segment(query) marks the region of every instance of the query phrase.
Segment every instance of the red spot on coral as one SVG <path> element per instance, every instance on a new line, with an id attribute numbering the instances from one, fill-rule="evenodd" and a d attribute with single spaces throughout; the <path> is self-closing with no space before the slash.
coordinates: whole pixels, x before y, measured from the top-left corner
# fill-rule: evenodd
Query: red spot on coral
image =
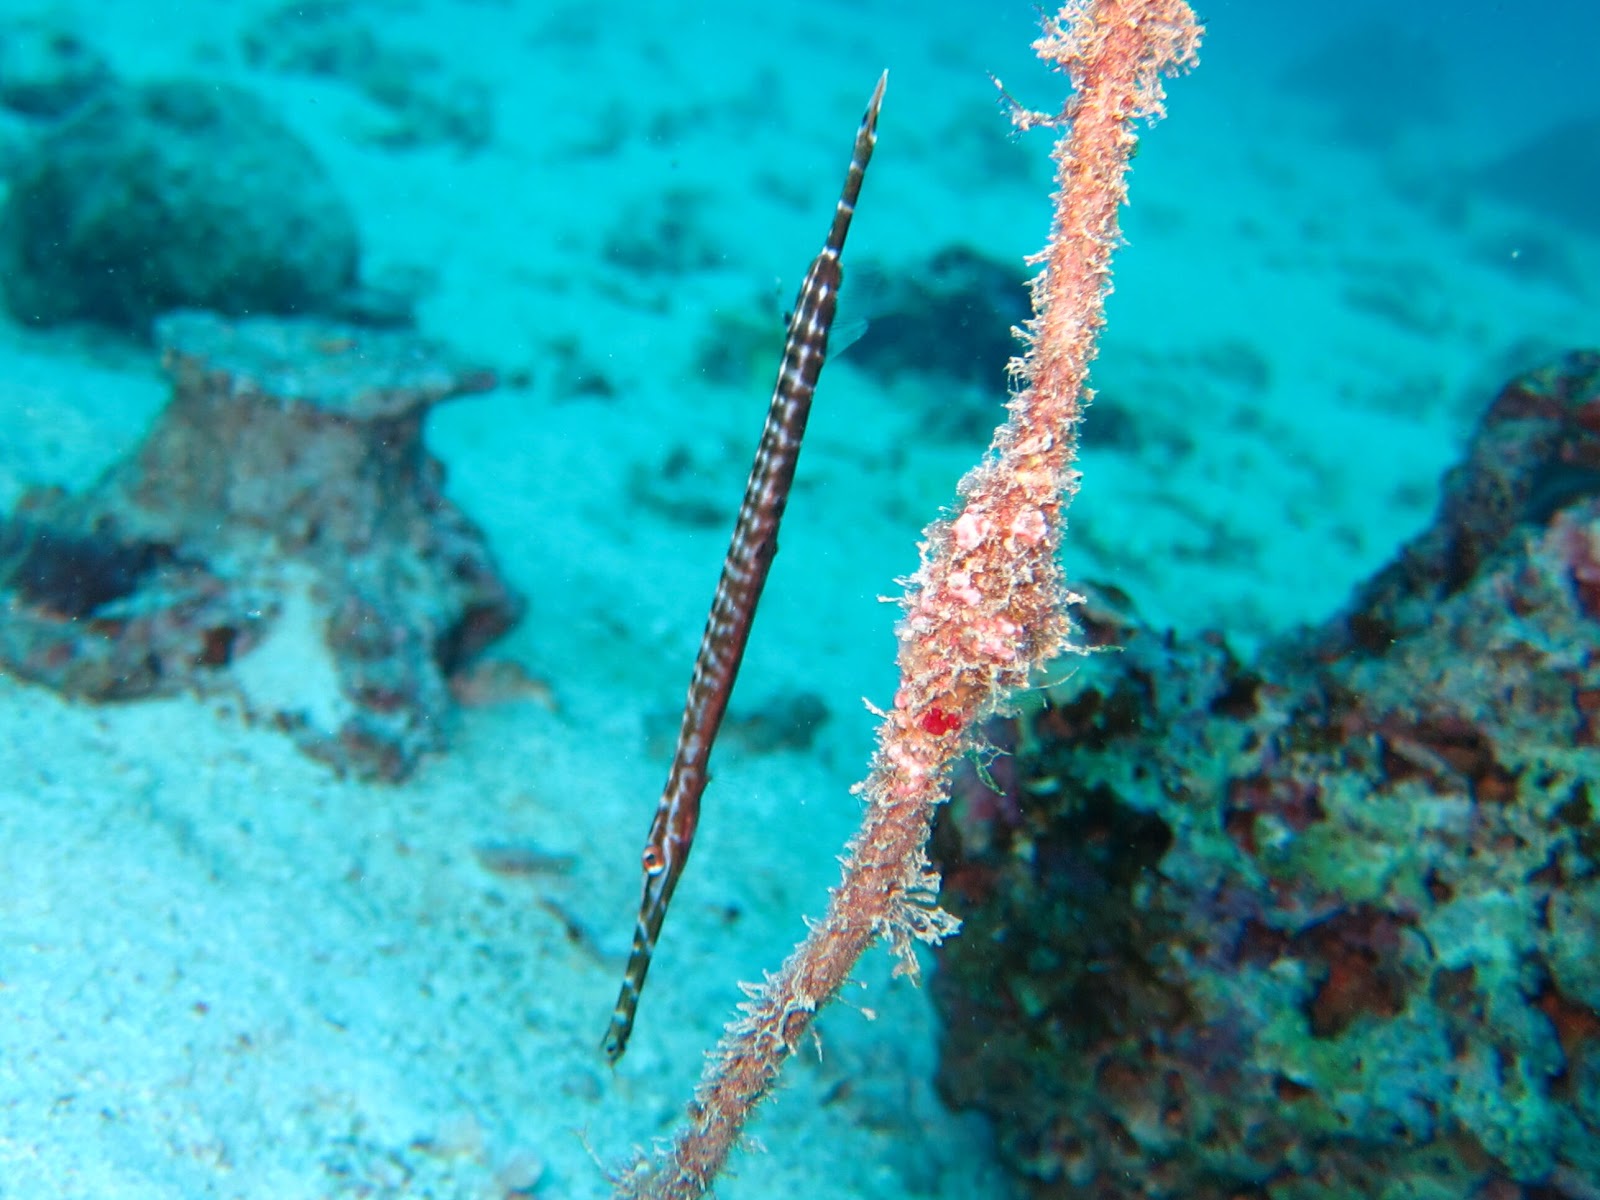
<path id="1" fill-rule="evenodd" d="M 1554 1028 L 1564 1053 L 1570 1057 L 1577 1055 L 1584 1043 L 1600 1039 L 1600 1013 L 1579 1002 L 1568 999 L 1552 986 L 1548 985 L 1533 1003 L 1549 1020 Z"/>
<path id="2" fill-rule="evenodd" d="M 940 736 L 961 728 L 962 722 L 958 714 L 949 713 L 937 706 L 931 706 L 918 722 L 923 731 L 935 736 Z"/>
<path id="3" fill-rule="evenodd" d="M 1315 1090 L 1279 1074 L 1274 1081 L 1274 1091 L 1277 1098 L 1281 1101 L 1289 1103 L 1305 1099 L 1315 1094 Z"/>
<path id="4" fill-rule="evenodd" d="M 1583 745 L 1592 745 L 1600 740 L 1600 689 L 1579 687 L 1573 693 L 1574 703 L 1580 718 L 1576 740 Z"/>
<path id="5" fill-rule="evenodd" d="M 1298 951 L 1322 967 L 1323 978 L 1309 1005 L 1308 1016 L 1314 1037 L 1336 1037 L 1362 1016 L 1390 1019 L 1402 1012 L 1405 1000 L 1403 981 L 1398 962 L 1400 924 L 1393 915 L 1364 908 L 1339 913 L 1297 937 Z"/>
<path id="6" fill-rule="evenodd" d="M 1391 714 L 1380 723 L 1383 771 L 1392 782 L 1419 777 L 1432 779 L 1437 786 L 1449 787 L 1458 777 L 1472 784 L 1474 800 L 1506 804 L 1516 800 L 1517 778 L 1498 760 L 1494 738 L 1468 718 L 1445 712 L 1413 721 Z"/>

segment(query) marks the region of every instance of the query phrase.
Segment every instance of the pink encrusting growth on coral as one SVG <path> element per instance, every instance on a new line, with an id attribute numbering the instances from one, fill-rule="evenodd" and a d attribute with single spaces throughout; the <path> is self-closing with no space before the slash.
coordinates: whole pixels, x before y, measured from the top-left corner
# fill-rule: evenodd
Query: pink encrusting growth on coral
<path id="1" fill-rule="evenodd" d="M 867 946 L 886 936 L 904 973 L 916 976 L 915 943 L 937 942 L 959 925 L 934 903 L 939 883 L 925 850 L 935 806 L 944 800 L 952 766 L 975 745 L 981 723 L 1042 664 L 1071 647 L 1068 591 L 1056 558 L 1064 506 L 1075 488 L 1075 431 L 1100 328 L 1137 121 L 1161 115 L 1162 77 L 1193 63 L 1201 30 L 1183 0 L 1072 0 L 1034 45 L 1040 57 L 1069 74 L 1076 92 L 1058 116 L 1017 111 L 1018 127 L 1061 126 L 1066 130 L 1055 151 L 1059 186 L 1051 235 L 1033 291 L 1035 316 L 1026 329 L 1027 353 L 1011 365 L 1019 386 L 986 460 L 962 482 L 959 513 L 927 529 L 920 570 L 911 580 L 899 633 L 900 686 L 879 727 L 879 747 L 862 791 L 869 806 L 825 915 L 777 973 L 756 989 L 714 1052 L 686 1124 L 661 1160 L 641 1164 L 620 1183 L 619 1195 L 682 1199 L 701 1195 L 722 1167 L 754 1105 L 764 1096 L 819 1008 L 834 996 Z"/>

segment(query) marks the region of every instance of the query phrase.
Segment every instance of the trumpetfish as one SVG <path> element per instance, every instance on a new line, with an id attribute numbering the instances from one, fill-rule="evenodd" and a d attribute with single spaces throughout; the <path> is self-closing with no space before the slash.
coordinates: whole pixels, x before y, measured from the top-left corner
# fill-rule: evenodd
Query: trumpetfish
<path id="1" fill-rule="evenodd" d="M 764 426 L 696 658 L 672 764 L 642 852 L 643 890 L 627 968 L 601 1049 L 613 1065 L 625 1052 L 654 950 L 670 901 L 689 856 L 707 783 L 709 755 L 724 716 L 777 545 L 777 533 L 789 495 L 816 385 L 825 361 L 842 279 L 841 254 L 876 138 L 876 126 L 888 72 L 879 78 L 858 130 L 846 178 L 825 242 L 805 275 L 789 320 L 785 347 Z"/>

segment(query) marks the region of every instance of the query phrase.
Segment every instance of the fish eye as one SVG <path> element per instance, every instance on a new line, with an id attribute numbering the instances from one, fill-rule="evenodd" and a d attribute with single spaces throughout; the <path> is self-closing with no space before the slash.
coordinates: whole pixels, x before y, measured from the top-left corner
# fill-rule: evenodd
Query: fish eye
<path id="1" fill-rule="evenodd" d="M 649 845 L 644 848 L 642 855 L 642 866 L 647 875 L 653 877 L 659 875 L 665 868 L 665 860 L 659 848 L 653 845 Z"/>

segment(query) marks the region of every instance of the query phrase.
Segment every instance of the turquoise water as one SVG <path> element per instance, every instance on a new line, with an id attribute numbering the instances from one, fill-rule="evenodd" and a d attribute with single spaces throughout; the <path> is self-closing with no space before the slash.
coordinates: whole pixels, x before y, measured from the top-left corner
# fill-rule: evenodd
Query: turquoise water
<path id="1" fill-rule="evenodd" d="M 605 1195 L 605 1166 L 668 1134 L 744 981 L 774 967 L 835 881 L 878 706 L 893 702 L 893 581 L 915 570 L 918 531 L 942 512 L 1004 412 L 1006 340 L 1050 216 L 1049 133 L 1013 134 L 990 75 L 1021 105 L 1058 107 L 1063 87 L 1031 59 L 1037 16 L 1027 4 L 647 4 L 631 9 L 459 0 L 307 6 L 12 2 L 0 17 L 0 184 L 11 207 L 0 346 L 0 510 L 38 504 L 39 487 L 83 494 L 141 443 L 170 399 L 150 324 L 166 307 L 283 308 L 410 325 L 500 382 L 431 413 L 422 436 L 526 611 L 449 700 L 424 709 L 416 764 L 390 783 L 301 752 L 344 713 L 321 630 L 328 585 L 254 558 L 248 568 L 282 634 L 157 694 L 105 702 L 0 675 L 0 1197 Z M 1064 554 L 1071 577 L 1115 585 L 1158 627 L 1219 631 L 1241 654 L 1296 624 L 1322 620 L 1431 518 L 1439 481 L 1502 382 L 1553 353 L 1600 343 L 1600 94 L 1593 81 L 1594 5 L 1210 6 L 1199 70 L 1170 84 L 1169 115 L 1140 145 Z M 848 244 L 839 341 L 828 365 L 699 831 L 625 1059 L 610 1070 L 598 1050 L 630 942 L 644 836 L 783 341 L 785 313 L 829 222 L 863 103 L 889 69 L 877 148 Z M 947 1111 L 932 1083 L 940 1028 L 928 1002 L 875 953 L 753 1130 L 766 1153 L 743 1155 L 722 1196 L 1005 1196 L 1012 1191 L 983 1119 Z M 130 159 L 57 140 L 98 104 L 174 78 L 240 95 L 280 141 L 174 134 L 173 210 L 119 180 Z M 66 180 L 20 224 L 21 195 L 50 167 Z M 317 481 L 321 460 L 299 460 L 283 476 Z"/>

